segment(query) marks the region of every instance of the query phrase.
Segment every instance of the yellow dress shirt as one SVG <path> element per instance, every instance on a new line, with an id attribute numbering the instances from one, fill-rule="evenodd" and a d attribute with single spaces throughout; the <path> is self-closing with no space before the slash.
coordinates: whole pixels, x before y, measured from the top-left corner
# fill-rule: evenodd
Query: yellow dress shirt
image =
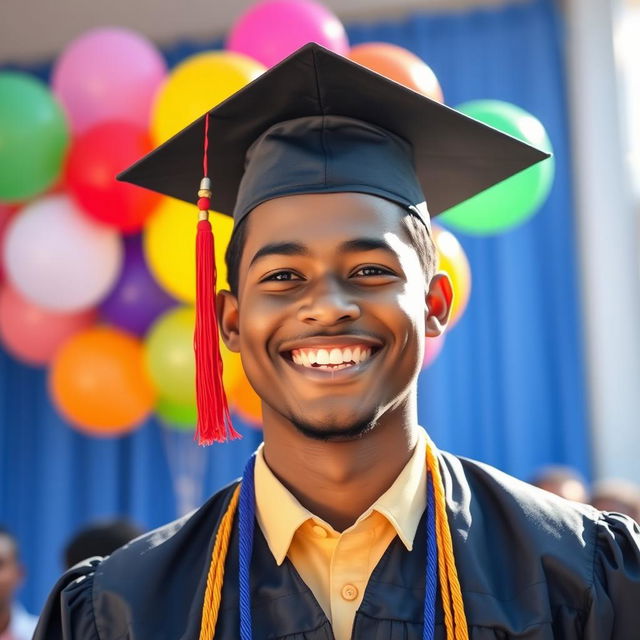
<path id="1" fill-rule="evenodd" d="M 266 464 L 261 446 L 258 451 L 255 468 L 255 487 L 257 519 L 270 550 L 279 566 L 287 555 L 303 580 L 309 587 L 331 623 L 336 640 L 350 640 L 356 612 L 361 602 L 370 576 L 390 543 L 397 535 L 408 550 L 412 550 L 415 534 L 426 505 L 426 433 L 420 428 L 418 442 L 410 459 L 390 488 L 347 529 L 340 534 L 326 522 L 303 507 L 275 476 Z"/>

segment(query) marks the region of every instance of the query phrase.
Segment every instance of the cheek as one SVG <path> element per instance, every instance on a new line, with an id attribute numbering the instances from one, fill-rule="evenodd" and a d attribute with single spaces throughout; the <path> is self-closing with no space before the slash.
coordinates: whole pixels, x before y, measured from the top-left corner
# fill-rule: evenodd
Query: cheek
<path id="1" fill-rule="evenodd" d="M 253 359 L 260 361 L 265 357 L 271 341 L 285 321 L 292 313 L 290 307 L 277 298 L 262 296 L 251 296 L 241 300 L 239 308 L 239 328 L 240 348 L 242 359 L 247 361 L 248 366 L 251 367 L 250 363 Z"/>
<path id="2" fill-rule="evenodd" d="M 420 285 L 407 283 L 404 288 L 397 297 L 397 313 L 404 318 L 404 324 L 413 332 L 422 337 L 425 331 L 425 293 L 424 288 Z"/>

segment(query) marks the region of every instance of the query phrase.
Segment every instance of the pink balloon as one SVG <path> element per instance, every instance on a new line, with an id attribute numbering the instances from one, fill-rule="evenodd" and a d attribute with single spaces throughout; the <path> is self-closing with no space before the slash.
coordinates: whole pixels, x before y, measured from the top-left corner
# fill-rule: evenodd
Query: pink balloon
<path id="1" fill-rule="evenodd" d="M 95 322 L 97 314 L 92 310 L 79 313 L 66 314 L 53 312 L 40 308 L 26 300 L 6 283 L 0 290 L 0 335 L 4 347 L 16 358 L 28 364 L 40 366 L 45 365 L 52 360 L 57 350 L 65 341 L 76 333 L 91 326 Z"/>
<path id="2" fill-rule="evenodd" d="M 9 224 L 17 211 L 18 207 L 1 203 L 0 204 L 0 257 L 3 253 L 4 240 Z M 0 259 L 0 283 L 5 279 L 4 265 Z"/>
<path id="3" fill-rule="evenodd" d="M 241 16 L 232 29 L 227 42 L 227 49 L 248 55 L 269 67 L 279 62 L 305 44 L 315 42 L 341 55 L 346 55 L 349 50 L 347 34 L 340 20 L 328 9 L 321 4 L 308 0 L 266 0 L 253 6 Z"/>
<path id="4" fill-rule="evenodd" d="M 425 341 L 425 351 L 422 368 L 425 369 L 429 367 L 436 359 L 442 350 L 445 340 L 445 335 L 443 332 L 440 336 L 433 338 L 427 337 Z"/>
<path id="5" fill-rule="evenodd" d="M 164 81 L 167 71 L 165 60 L 151 42 L 136 32 L 122 28 L 97 28 L 89 31 L 73 41 L 67 46 L 54 65 L 51 82 L 54 93 L 61 101 L 69 117 L 73 132 L 81 133 L 93 125 L 106 120 L 123 120 L 148 128 L 152 102 L 159 85 Z"/>

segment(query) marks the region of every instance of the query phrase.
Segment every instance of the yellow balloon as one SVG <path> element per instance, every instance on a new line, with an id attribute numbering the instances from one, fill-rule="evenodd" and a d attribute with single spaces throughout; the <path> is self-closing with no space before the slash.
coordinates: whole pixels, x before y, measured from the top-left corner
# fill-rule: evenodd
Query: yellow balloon
<path id="1" fill-rule="evenodd" d="M 450 232 L 434 224 L 432 231 L 438 254 L 438 271 L 442 271 L 448 274 L 451 281 L 454 296 L 448 326 L 450 328 L 457 323 L 464 312 L 468 303 L 471 291 L 471 272 L 469 263 L 464 250 L 455 236 Z"/>
<path id="2" fill-rule="evenodd" d="M 262 64 L 242 54 L 225 51 L 215 51 L 202 53 L 189 57 L 172 71 L 159 91 L 154 103 L 151 116 L 151 135 L 156 145 L 163 142 L 263 73 L 265 68 Z"/>
<path id="3" fill-rule="evenodd" d="M 197 206 L 165 196 L 145 226 L 143 243 L 147 263 L 152 273 L 162 287 L 179 300 L 191 304 L 195 303 L 196 282 L 195 249 L 198 215 Z M 224 258 L 233 228 L 233 220 L 228 216 L 215 212 L 210 217 L 214 235 L 217 276 L 217 289 L 228 288 L 226 264 Z"/>

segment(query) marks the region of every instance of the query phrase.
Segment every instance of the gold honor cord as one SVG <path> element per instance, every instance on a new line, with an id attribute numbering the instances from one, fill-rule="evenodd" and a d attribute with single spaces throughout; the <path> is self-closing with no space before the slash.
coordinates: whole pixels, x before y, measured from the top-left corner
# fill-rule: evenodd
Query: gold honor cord
<path id="1" fill-rule="evenodd" d="M 438 462 L 431 445 L 427 443 L 426 465 L 434 484 L 437 547 L 440 591 L 443 605 L 447 640 L 469 640 L 468 631 L 461 590 L 454 558 L 452 539 L 447 516 L 445 491 Z M 213 547 L 204 599 L 199 640 L 214 640 L 220 606 L 225 564 L 234 517 L 237 509 L 240 489 L 239 484 L 235 489 L 221 522 Z"/>
<path id="2" fill-rule="evenodd" d="M 220 524 L 213 547 L 205 592 L 199 640 L 212 640 L 215 636 L 215 630 L 220 608 L 222 587 L 223 585 L 225 564 L 233 522 L 236 511 L 240 493 L 240 483 L 235 489 Z"/>

